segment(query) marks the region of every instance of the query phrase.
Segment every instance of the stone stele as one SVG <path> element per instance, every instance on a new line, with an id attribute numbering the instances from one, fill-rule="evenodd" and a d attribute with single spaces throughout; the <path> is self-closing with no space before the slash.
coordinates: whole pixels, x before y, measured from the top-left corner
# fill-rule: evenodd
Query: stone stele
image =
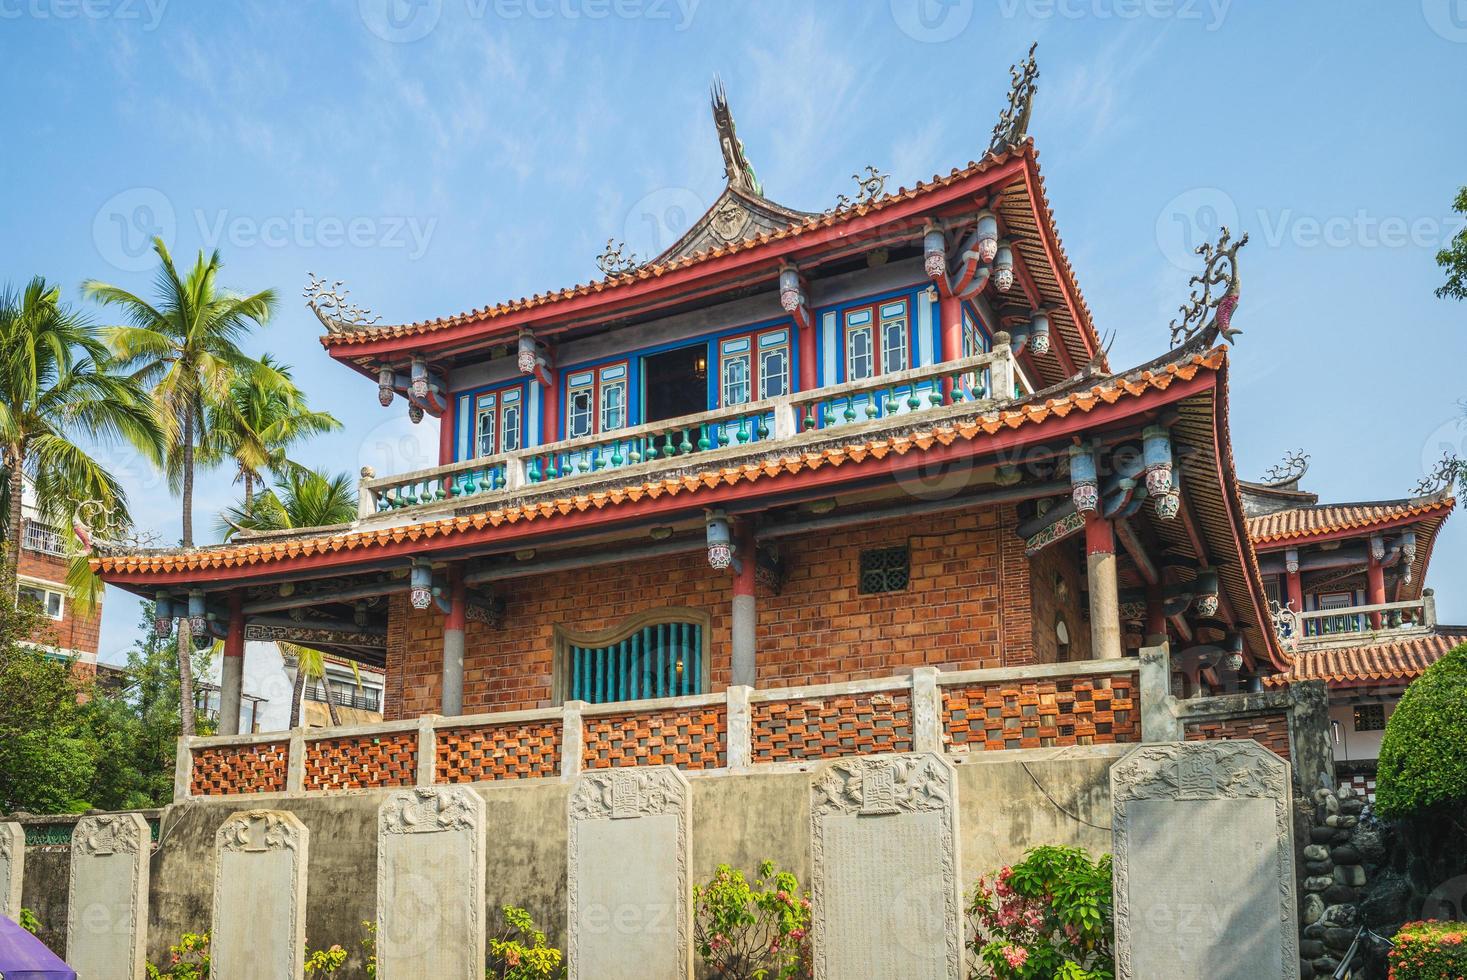
<path id="1" fill-rule="evenodd" d="M 407 980 L 424 977 L 471 977 L 483 972 L 486 950 L 485 891 L 486 887 L 485 803 L 473 790 L 458 786 L 414 789 L 393 793 L 379 806 L 377 848 L 377 977 L 381 980 Z"/>
<path id="2" fill-rule="evenodd" d="M 935 753 L 845 759 L 827 764 L 816 774 L 811 787 L 815 977 L 833 980 L 858 976 L 871 980 L 921 978 L 965 979 L 955 772 L 952 764 Z"/>
<path id="3" fill-rule="evenodd" d="M 578 776 L 568 799 L 568 957 L 571 980 L 691 980 L 690 869 L 691 801 L 687 780 L 674 767 L 660 766 L 591 771 Z"/>
<path id="4" fill-rule="evenodd" d="M 12 920 L 18 920 L 21 906 L 25 851 L 24 829 L 20 824 L 11 822 L 0 822 L 0 914 Z"/>
<path id="5" fill-rule="evenodd" d="M 1251 739 L 1156 744 L 1136 748 L 1110 769 L 1113 816 L 1115 945 L 1118 980 L 1226 976 L 1298 978 L 1299 965 L 1289 764 Z"/>
<path id="6" fill-rule="evenodd" d="M 73 832 L 68 897 L 66 960 L 81 980 L 141 980 L 145 975 L 145 958 L 151 840 L 147 820 L 133 812 L 80 817 Z"/>
<path id="7" fill-rule="evenodd" d="M 309 831 L 292 812 L 258 809 L 234 813 L 221 825 L 215 836 L 216 863 L 210 957 L 213 975 L 232 980 L 301 980 L 303 973 Z"/>

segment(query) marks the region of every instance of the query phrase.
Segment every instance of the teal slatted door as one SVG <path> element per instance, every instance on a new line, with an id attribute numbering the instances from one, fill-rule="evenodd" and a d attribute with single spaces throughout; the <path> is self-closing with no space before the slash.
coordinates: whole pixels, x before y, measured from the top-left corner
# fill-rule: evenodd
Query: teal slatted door
<path id="1" fill-rule="evenodd" d="M 703 627 L 698 623 L 671 622 L 650 625 L 615 643 L 597 647 L 569 646 L 570 698 L 591 703 L 603 703 L 703 693 Z"/>

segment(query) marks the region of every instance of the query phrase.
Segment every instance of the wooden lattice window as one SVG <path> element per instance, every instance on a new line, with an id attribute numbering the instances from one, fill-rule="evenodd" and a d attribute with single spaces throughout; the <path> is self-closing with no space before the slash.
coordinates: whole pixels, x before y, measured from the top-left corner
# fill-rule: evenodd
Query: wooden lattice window
<path id="1" fill-rule="evenodd" d="M 1383 731 L 1386 726 L 1385 708 L 1383 704 L 1365 704 L 1355 706 L 1353 712 L 1355 732 Z"/>
<path id="2" fill-rule="evenodd" d="M 866 594 L 901 591 L 906 589 L 910 579 L 910 552 L 908 546 L 896 546 L 861 551 L 859 593 Z"/>
<path id="3" fill-rule="evenodd" d="M 700 694 L 709 690 L 709 644 L 710 619 L 707 613 L 695 609 L 673 608 L 638 614 L 609 630 L 583 633 L 556 626 L 555 688 L 558 699 L 603 703 Z"/>

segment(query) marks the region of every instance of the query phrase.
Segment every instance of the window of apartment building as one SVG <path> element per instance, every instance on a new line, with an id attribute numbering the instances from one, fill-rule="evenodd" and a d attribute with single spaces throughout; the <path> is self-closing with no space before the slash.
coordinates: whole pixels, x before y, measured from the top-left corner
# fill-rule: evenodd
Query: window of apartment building
<path id="1" fill-rule="evenodd" d="M 1355 706 L 1353 710 L 1355 732 L 1363 732 L 1382 731 L 1386 726 L 1385 705 L 1381 704 L 1365 704 Z"/>
<path id="2" fill-rule="evenodd" d="M 628 424 L 627 412 L 628 396 L 628 369 L 626 361 L 596 369 L 578 372 L 570 376 L 567 383 L 566 438 L 578 438 L 623 428 Z"/>
<path id="3" fill-rule="evenodd" d="M 61 591 L 40 584 L 21 581 L 18 587 L 18 595 L 21 601 L 35 606 L 41 613 L 54 620 L 62 620 L 64 612 L 64 597 Z"/>
<path id="4" fill-rule="evenodd" d="M 896 300 L 848 310 L 845 314 L 845 333 L 846 381 L 862 380 L 881 374 L 904 370 L 909 366 L 909 321 L 907 300 Z"/>
<path id="5" fill-rule="evenodd" d="M 720 365 L 720 403 L 724 408 L 747 403 L 755 398 L 762 399 L 777 397 L 788 393 L 790 364 L 789 331 L 786 327 L 722 340 L 719 345 Z"/>
<path id="6" fill-rule="evenodd" d="M 665 609 L 633 617 L 611 630 L 587 633 L 556 627 L 555 683 L 558 699 L 603 703 L 704 693 L 709 685 L 708 643 L 710 618 L 705 613 L 690 609 Z"/>
<path id="7" fill-rule="evenodd" d="M 523 393 L 520 387 L 481 393 L 475 400 L 475 455 L 480 457 L 515 451 L 520 448 L 522 439 Z"/>

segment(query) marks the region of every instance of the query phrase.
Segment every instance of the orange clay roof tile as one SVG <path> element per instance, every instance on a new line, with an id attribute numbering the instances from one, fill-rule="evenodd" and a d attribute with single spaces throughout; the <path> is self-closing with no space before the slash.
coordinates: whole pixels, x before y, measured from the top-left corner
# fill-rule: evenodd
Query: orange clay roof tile
<path id="1" fill-rule="evenodd" d="M 1251 518 L 1247 522 L 1249 536 L 1257 545 L 1289 539 L 1314 537 L 1343 531 L 1362 530 L 1385 523 L 1422 516 L 1444 516 L 1452 510 L 1456 501 L 1450 496 L 1390 502 L 1351 504 L 1323 505 L 1294 508 Z"/>
<path id="2" fill-rule="evenodd" d="M 1415 678 L 1449 651 L 1467 641 L 1467 626 L 1438 626 L 1433 633 L 1357 647 L 1341 647 L 1299 652 L 1293 655 L 1293 667 L 1289 672 L 1270 675 L 1264 681 L 1271 686 L 1281 686 L 1301 680 L 1322 680 L 1333 686 L 1347 687 L 1375 683 L 1405 683 Z"/>

